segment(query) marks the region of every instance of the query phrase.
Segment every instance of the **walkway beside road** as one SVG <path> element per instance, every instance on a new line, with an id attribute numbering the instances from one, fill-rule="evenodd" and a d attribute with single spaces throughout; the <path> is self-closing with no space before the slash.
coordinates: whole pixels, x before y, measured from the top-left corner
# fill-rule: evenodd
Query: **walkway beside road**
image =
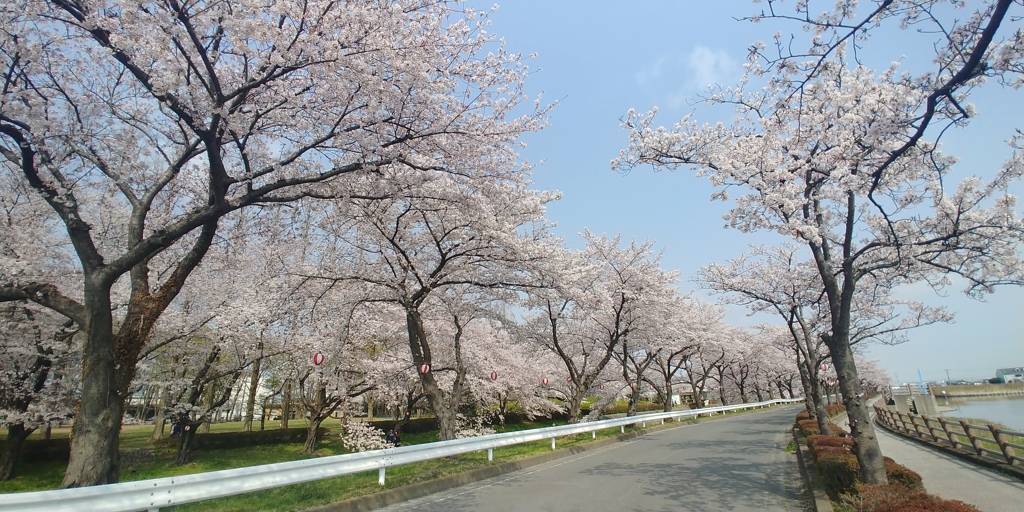
<path id="1" fill-rule="evenodd" d="M 725 510 L 736 512 L 802 511 L 802 482 L 794 455 L 783 450 L 792 438 L 791 425 L 799 407 L 789 406 L 723 418 L 694 425 L 667 428 L 624 442 L 424 497 L 383 509 L 387 511 L 579 511 L 694 511 Z"/>
<path id="2" fill-rule="evenodd" d="M 959 500 L 975 506 L 984 512 L 1021 512 L 1024 508 L 1024 482 L 966 461 L 926 447 L 892 433 L 876 425 L 875 430 L 878 436 L 881 449 L 884 455 L 920 474 L 927 491 L 943 498 Z M 845 418 L 841 426 L 848 429 Z"/>
<path id="3" fill-rule="evenodd" d="M 1021 512 L 1024 508 L 1024 482 L 969 462 L 920 445 L 876 426 L 880 445 L 883 453 L 896 461 L 920 474 L 927 491 L 946 499 L 956 499 L 975 506 L 984 512 Z"/>

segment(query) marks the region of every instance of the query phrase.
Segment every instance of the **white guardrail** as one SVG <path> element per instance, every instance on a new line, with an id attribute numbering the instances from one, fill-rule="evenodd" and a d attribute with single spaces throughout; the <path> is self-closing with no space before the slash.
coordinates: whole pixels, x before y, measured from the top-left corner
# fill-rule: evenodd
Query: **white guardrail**
<path id="1" fill-rule="evenodd" d="M 618 427 L 623 431 L 626 425 L 652 423 L 669 419 L 692 418 L 701 415 L 800 402 L 804 399 L 784 399 L 763 402 L 645 414 L 619 418 L 416 445 L 242 468 L 88 487 L 33 492 L 0 494 L 0 509 L 6 512 L 44 510 L 48 512 L 73 511 L 157 511 L 162 508 L 361 472 L 379 470 L 379 484 L 384 485 L 386 468 L 416 462 L 467 453 L 488 450 L 488 460 L 493 460 L 493 449 L 551 438 L 551 447 L 555 450 L 557 437 L 590 432 L 595 438 L 597 430 Z"/>

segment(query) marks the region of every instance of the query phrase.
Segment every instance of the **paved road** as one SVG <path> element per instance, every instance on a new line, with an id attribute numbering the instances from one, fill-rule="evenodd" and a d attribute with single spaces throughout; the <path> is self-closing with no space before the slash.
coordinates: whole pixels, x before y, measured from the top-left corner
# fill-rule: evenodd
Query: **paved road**
<path id="1" fill-rule="evenodd" d="M 791 424 L 800 407 L 789 406 L 659 431 L 614 445 L 382 509 L 389 512 L 408 511 L 579 511 L 732 511 L 801 511 L 802 486 L 795 456 L 783 450 L 791 437 Z"/>

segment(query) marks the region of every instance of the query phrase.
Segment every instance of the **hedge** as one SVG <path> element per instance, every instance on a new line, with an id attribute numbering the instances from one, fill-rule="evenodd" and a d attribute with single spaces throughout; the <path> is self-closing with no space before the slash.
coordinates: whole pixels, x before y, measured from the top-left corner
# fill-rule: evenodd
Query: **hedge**
<path id="1" fill-rule="evenodd" d="M 856 457 L 852 451 L 854 444 L 853 440 L 842 436 L 831 436 L 817 435 L 817 423 L 806 416 L 797 415 L 797 426 L 800 431 L 814 430 L 815 434 L 806 435 L 806 442 L 815 461 L 822 485 L 833 500 L 844 504 L 855 512 L 979 512 L 977 508 L 956 500 L 947 500 L 926 493 L 920 475 L 888 457 L 884 457 L 886 475 L 889 483 L 885 485 L 870 485 L 860 482 L 859 465 Z"/>

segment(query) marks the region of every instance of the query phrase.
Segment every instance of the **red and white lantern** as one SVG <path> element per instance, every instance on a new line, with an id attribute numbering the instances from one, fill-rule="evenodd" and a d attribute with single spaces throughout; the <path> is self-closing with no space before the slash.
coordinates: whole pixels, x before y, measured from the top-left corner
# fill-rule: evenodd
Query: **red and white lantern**
<path id="1" fill-rule="evenodd" d="M 549 379 L 545 377 L 545 378 L 542 379 L 542 384 L 546 386 L 549 384 Z"/>
<path id="2" fill-rule="evenodd" d="M 823 363 L 821 367 L 821 371 L 827 371 L 829 367 L 827 363 Z"/>
<path id="3" fill-rule="evenodd" d="M 566 381 L 570 383 L 572 382 L 572 377 L 570 376 L 568 377 L 567 377 Z"/>
<path id="4" fill-rule="evenodd" d="M 604 390 L 606 385 L 602 384 L 598 387 L 602 390 Z"/>
<path id="5" fill-rule="evenodd" d="M 422 374 L 427 374 L 430 370 L 430 365 L 428 364 L 424 364 L 419 367 L 419 372 Z"/>
<path id="6" fill-rule="evenodd" d="M 313 356 L 312 360 L 314 365 L 321 365 L 325 360 L 325 355 L 320 352 L 316 352 Z"/>
<path id="7" fill-rule="evenodd" d="M 490 375 L 491 380 L 497 380 L 498 376 L 497 372 L 492 372 Z"/>

